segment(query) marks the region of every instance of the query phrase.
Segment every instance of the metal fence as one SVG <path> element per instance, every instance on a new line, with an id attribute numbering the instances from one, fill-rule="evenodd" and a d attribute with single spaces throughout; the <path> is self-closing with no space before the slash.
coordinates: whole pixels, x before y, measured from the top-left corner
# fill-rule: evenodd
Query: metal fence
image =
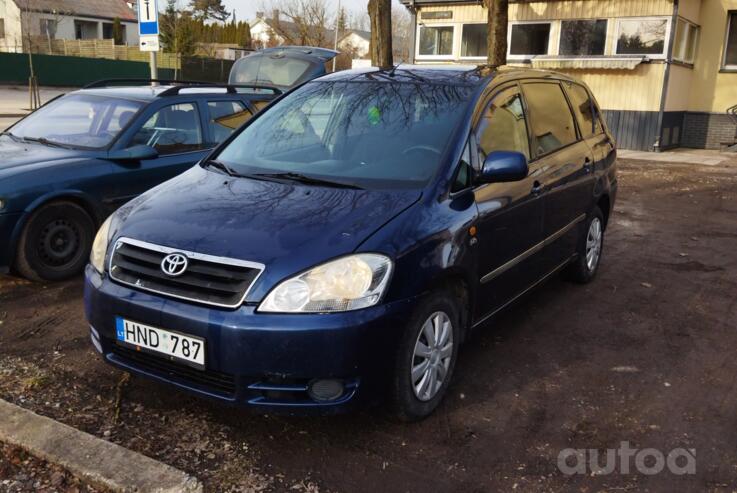
<path id="1" fill-rule="evenodd" d="M 76 57 L 86 59 L 100 59 L 131 62 L 140 62 L 148 64 L 150 56 L 148 52 L 141 52 L 137 46 L 115 45 L 114 40 L 81 40 L 49 39 L 42 37 L 33 37 L 30 43 L 31 52 L 35 55 L 48 56 Z M 178 54 L 159 52 L 157 59 L 159 69 L 169 77 L 173 77 L 184 80 L 196 80 L 212 82 L 226 82 L 234 61 L 214 58 L 196 57 L 184 57 Z M 6 73 L 0 76 L 0 82 L 11 80 L 21 80 L 20 74 Z M 143 73 L 138 65 L 128 65 L 128 69 L 133 71 L 127 76 L 139 76 Z M 24 46 L 17 46 L 15 50 L 8 50 L 17 54 L 28 52 L 29 43 L 25 41 Z M 105 64 L 103 71 L 110 71 L 110 64 Z M 40 84 L 52 84 L 41 79 Z M 76 65 L 82 64 L 86 66 L 85 62 L 77 61 Z M 44 63 L 54 65 L 53 61 L 45 61 Z M 121 65 L 121 69 L 125 73 L 125 67 Z M 49 77 L 54 81 L 59 77 Z M 94 72 L 101 71 L 90 68 Z M 70 80 L 69 76 L 63 79 Z M 113 72 L 119 72 L 116 68 Z"/>

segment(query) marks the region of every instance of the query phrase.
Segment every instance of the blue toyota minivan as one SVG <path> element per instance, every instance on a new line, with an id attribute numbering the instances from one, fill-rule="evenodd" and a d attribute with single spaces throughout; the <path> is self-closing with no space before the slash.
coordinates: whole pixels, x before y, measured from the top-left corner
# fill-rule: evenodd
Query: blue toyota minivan
<path id="1" fill-rule="evenodd" d="M 402 66 L 389 71 L 374 69 L 334 73 L 305 83 L 254 117 L 194 168 L 132 200 L 107 219 L 98 232 L 86 270 L 85 307 L 94 346 L 112 365 L 221 401 L 269 410 L 332 412 L 342 410 L 367 396 L 384 395 L 398 418 L 410 421 L 430 415 L 448 390 L 460 346 L 474 328 L 558 271 L 578 283 L 594 279 L 601 259 L 603 238 L 617 191 L 615 143 L 587 86 L 561 74 L 533 70 Z"/>

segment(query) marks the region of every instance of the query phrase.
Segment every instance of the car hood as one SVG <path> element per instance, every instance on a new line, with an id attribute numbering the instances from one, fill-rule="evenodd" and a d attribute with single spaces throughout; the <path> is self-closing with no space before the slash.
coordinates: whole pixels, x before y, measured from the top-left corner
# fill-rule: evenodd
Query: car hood
<path id="1" fill-rule="evenodd" d="M 28 143 L 15 141 L 8 136 L 0 136 L 0 175 L 4 171 L 23 166 L 37 164 L 66 159 L 72 159 L 80 157 L 87 154 L 86 152 L 54 147 L 44 145 L 31 142 Z"/>
<path id="2" fill-rule="evenodd" d="M 257 301 L 280 280 L 333 258 L 353 252 L 366 238 L 417 201 L 421 195 L 420 190 L 362 190 L 337 188 L 229 177 L 218 172 L 196 166 L 180 176 L 150 191 L 126 205 L 119 212 L 120 224 L 115 237 L 125 237 L 183 250 L 262 263 L 266 268 L 249 295 L 249 301 Z"/>

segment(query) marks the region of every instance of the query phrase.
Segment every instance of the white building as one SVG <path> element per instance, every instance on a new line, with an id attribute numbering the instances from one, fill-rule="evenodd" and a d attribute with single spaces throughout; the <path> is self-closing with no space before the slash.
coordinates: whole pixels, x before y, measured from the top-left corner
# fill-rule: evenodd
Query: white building
<path id="1" fill-rule="evenodd" d="M 339 40 L 338 43 L 338 50 L 344 53 L 350 54 L 353 59 L 361 59 L 367 57 L 370 51 L 370 32 L 366 31 L 352 29 L 345 32 Z"/>
<path id="2" fill-rule="evenodd" d="M 79 39 L 113 39 L 113 23 L 116 18 L 121 21 L 123 43 L 129 45 L 138 45 L 137 17 L 134 0 L 0 0 L 0 51 L 13 52 L 21 52 L 24 36 L 41 37 L 72 40 Z"/>

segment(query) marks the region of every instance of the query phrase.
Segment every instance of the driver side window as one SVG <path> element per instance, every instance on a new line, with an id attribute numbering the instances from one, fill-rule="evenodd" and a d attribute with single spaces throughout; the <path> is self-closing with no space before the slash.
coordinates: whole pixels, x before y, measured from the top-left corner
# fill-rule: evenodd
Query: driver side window
<path id="1" fill-rule="evenodd" d="M 514 151 L 522 153 L 529 159 L 530 155 L 527 126 L 521 95 L 516 85 L 498 92 L 489 103 L 480 120 L 476 132 L 479 145 L 479 161 L 483 162 L 488 154 L 494 151 Z"/>
<path id="2" fill-rule="evenodd" d="M 199 150 L 204 148 L 199 115 L 196 107 L 192 102 L 167 106 L 162 108 L 152 115 L 135 135 L 131 141 L 131 145 L 147 145 L 153 147 L 162 155 L 176 154 Z"/>

